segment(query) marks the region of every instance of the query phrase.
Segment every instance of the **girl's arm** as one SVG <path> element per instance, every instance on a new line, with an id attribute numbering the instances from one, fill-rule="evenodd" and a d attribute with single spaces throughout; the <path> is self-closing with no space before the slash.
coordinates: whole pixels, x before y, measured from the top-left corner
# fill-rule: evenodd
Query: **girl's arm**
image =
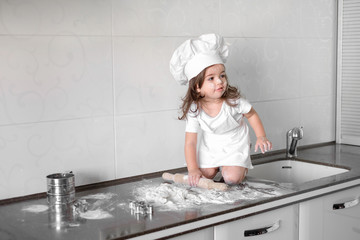
<path id="1" fill-rule="evenodd" d="M 249 123 L 253 129 L 257 138 L 257 140 L 255 146 L 255 153 L 259 147 L 260 148 L 262 153 L 266 153 L 264 152 L 272 149 L 272 143 L 266 138 L 266 134 L 263 125 L 259 116 L 253 107 L 251 109 L 248 113 L 243 115 L 248 119 Z"/>
<path id="2" fill-rule="evenodd" d="M 185 139 L 185 157 L 187 165 L 188 173 L 188 179 L 189 183 L 192 187 L 197 185 L 202 174 L 198 166 L 196 157 L 197 139 L 197 133 L 186 132 Z"/>

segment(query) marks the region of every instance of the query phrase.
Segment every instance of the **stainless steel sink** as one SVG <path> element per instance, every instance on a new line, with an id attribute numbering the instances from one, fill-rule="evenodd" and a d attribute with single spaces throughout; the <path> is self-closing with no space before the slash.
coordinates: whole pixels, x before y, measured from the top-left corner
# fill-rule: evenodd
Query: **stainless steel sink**
<path id="1" fill-rule="evenodd" d="M 308 161 L 289 159 L 281 159 L 279 160 L 273 161 L 261 164 L 255 165 L 253 169 L 250 169 L 247 175 L 251 178 L 262 179 L 273 181 L 279 183 L 287 183 L 300 184 L 314 180 L 347 172 L 350 170 L 343 167 L 337 166 L 330 166 L 322 164 L 315 163 Z"/>

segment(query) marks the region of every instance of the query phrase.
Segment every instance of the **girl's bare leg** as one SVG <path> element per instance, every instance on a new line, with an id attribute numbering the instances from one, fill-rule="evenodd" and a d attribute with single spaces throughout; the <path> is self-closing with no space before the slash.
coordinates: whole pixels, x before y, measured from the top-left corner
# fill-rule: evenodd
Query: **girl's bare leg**
<path id="1" fill-rule="evenodd" d="M 212 179 L 215 177 L 219 170 L 219 168 L 201 168 L 200 170 L 205 178 Z"/>
<path id="2" fill-rule="evenodd" d="M 231 185 L 235 185 L 241 183 L 245 177 L 247 172 L 247 168 L 242 167 L 238 166 L 223 166 L 222 169 L 222 175 L 226 184 Z"/>

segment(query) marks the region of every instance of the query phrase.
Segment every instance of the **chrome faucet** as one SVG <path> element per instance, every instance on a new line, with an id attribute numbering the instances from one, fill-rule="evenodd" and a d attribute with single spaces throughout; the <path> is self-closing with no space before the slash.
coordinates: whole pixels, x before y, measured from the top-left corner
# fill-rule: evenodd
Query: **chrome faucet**
<path id="1" fill-rule="evenodd" d="M 297 141 L 303 138 L 303 127 L 297 128 L 299 127 L 295 127 L 287 132 L 286 137 L 286 157 L 296 157 L 297 155 Z"/>

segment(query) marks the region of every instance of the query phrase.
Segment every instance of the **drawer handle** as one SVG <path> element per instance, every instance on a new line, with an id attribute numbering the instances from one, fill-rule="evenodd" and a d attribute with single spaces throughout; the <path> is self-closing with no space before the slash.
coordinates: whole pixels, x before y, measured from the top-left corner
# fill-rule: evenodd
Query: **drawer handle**
<path id="1" fill-rule="evenodd" d="M 354 200 L 342 203 L 333 204 L 333 210 L 336 210 L 349 208 L 353 207 L 359 204 L 359 199 L 357 198 L 358 199 L 354 199 Z"/>
<path id="2" fill-rule="evenodd" d="M 280 220 L 279 220 L 276 222 L 271 226 L 269 226 L 262 228 L 250 230 L 245 230 L 244 232 L 244 236 L 247 237 L 255 236 L 264 234 L 272 232 L 276 230 L 280 227 Z"/>

